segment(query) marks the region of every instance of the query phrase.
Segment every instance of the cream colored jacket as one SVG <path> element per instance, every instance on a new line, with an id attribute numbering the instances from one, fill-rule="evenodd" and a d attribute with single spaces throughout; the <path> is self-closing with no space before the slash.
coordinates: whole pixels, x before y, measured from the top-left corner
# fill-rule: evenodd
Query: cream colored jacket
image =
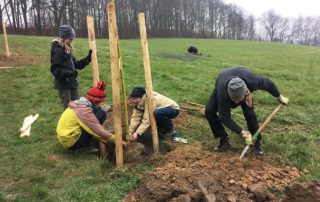
<path id="1" fill-rule="evenodd" d="M 148 108 L 148 101 L 146 96 L 145 94 L 142 98 L 141 102 L 134 108 L 132 116 L 130 121 L 129 132 L 129 133 L 133 133 L 136 132 L 140 135 L 142 134 L 149 128 L 150 124 Z M 156 92 L 153 92 L 154 104 L 154 109 L 158 109 L 163 108 L 170 107 L 174 109 L 179 110 L 180 108 L 178 104 L 176 102 L 169 98 Z"/>

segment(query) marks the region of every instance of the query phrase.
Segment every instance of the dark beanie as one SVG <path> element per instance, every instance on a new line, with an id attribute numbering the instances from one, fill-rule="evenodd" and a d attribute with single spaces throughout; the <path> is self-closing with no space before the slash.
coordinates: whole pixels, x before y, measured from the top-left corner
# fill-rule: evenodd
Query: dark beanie
<path id="1" fill-rule="evenodd" d="M 244 81 L 240 78 L 236 77 L 236 78 L 231 79 L 228 84 L 228 91 L 229 97 L 233 100 L 242 100 L 245 96 L 245 92 L 246 94 L 247 87 Z"/>
<path id="2" fill-rule="evenodd" d="M 71 26 L 67 25 L 61 25 L 59 28 L 59 37 L 65 39 L 72 39 L 76 38 L 76 35 L 74 30 Z"/>
<path id="3" fill-rule="evenodd" d="M 133 98 L 142 98 L 145 93 L 146 95 L 146 90 L 144 88 L 140 87 L 134 87 L 131 92 L 129 96 Z"/>

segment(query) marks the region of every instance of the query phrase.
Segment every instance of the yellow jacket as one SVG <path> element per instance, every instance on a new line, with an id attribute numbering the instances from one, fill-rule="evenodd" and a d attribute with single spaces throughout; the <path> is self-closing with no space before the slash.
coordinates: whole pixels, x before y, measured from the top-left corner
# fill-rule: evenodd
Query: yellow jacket
<path id="1" fill-rule="evenodd" d="M 68 148 L 75 144 L 79 138 L 83 129 L 91 135 L 98 139 L 104 139 L 110 141 L 112 141 L 110 137 L 111 133 L 102 127 L 99 122 L 95 116 L 91 107 L 84 102 L 80 104 L 76 104 L 75 102 L 70 102 L 69 107 L 64 111 L 59 120 L 56 130 L 58 139 L 64 148 Z M 86 101 L 85 98 L 80 101 Z"/>
<path id="2" fill-rule="evenodd" d="M 146 96 L 145 94 L 142 98 L 141 102 L 134 108 L 132 116 L 130 121 L 129 132 L 129 133 L 133 133 L 136 132 L 140 135 L 144 133 L 148 128 L 150 125 L 149 115 L 148 108 L 148 101 Z M 154 109 L 158 109 L 163 108 L 170 107 L 174 109 L 179 110 L 180 108 L 178 104 L 176 102 L 169 98 L 156 92 L 153 92 L 154 104 Z"/>

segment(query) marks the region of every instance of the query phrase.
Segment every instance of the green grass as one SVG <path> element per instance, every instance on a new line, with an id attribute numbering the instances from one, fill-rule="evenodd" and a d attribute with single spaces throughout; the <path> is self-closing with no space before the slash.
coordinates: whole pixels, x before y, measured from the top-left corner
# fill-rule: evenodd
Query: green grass
<path id="1" fill-rule="evenodd" d="M 55 128 L 62 109 L 57 91 L 53 89 L 53 79 L 49 69 L 50 42 L 53 38 L 47 37 L 9 36 L 10 51 L 21 56 L 47 57 L 47 61 L 26 62 L 24 66 L 11 69 L 0 69 L 0 123 L 0 156 L 0 200 L 33 201 L 120 201 L 126 193 L 138 186 L 140 178 L 144 171 L 153 167 L 148 164 L 127 165 L 123 171 L 117 171 L 111 163 L 98 161 L 95 156 L 82 152 L 74 153 L 64 150 L 57 141 Z M 149 43 L 149 47 L 154 89 L 184 105 L 184 100 L 192 100 L 201 104 L 205 104 L 213 88 L 215 79 L 219 71 L 225 67 L 238 65 L 245 66 L 257 73 L 268 77 L 276 83 L 283 95 L 290 97 L 290 106 L 282 109 L 274 118 L 264 131 L 264 141 L 267 158 L 278 154 L 285 161 L 301 169 L 308 169 L 311 173 L 302 180 L 320 179 L 320 158 L 319 99 L 320 63 L 319 48 L 272 43 L 260 42 L 196 39 L 151 39 Z M 121 40 L 121 47 L 123 63 L 125 71 L 126 89 L 128 93 L 132 86 L 144 86 L 143 62 L 139 40 Z M 211 147 L 216 144 L 206 121 L 194 112 L 193 119 L 187 120 L 188 128 L 181 128 L 184 135 L 192 141 L 198 141 Z M 112 103 L 108 39 L 97 40 L 100 78 L 108 82 L 107 95 L 107 102 Z M 278 104 L 267 92 L 254 92 L 255 107 L 260 123 L 270 114 Z M 40 117 L 32 127 L 30 143 L 26 143 L 19 139 L 19 130 L 26 115 L 39 113 Z M 91 85 L 91 69 L 87 67 L 79 73 L 80 92 L 82 96 Z M 88 44 L 87 39 L 76 39 L 74 55 L 79 59 L 87 54 Z M 198 47 L 203 56 L 187 56 L 185 52 L 188 44 Z M 232 133 L 232 142 L 240 151 L 244 141 Z M 236 115 L 235 119 L 245 128 L 245 122 Z M 237 108 L 235 113 L 242 113 Z M 2 42 L 4 36 L 0 36 Z"/>

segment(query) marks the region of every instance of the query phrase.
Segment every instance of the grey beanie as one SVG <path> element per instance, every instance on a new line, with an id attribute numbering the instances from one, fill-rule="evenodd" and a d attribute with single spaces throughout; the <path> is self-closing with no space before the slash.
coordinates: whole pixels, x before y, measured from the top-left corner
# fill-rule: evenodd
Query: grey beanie
<path id="1" fill-rule="evenodd" d="M 65 39 L 72 39 L 76 38 L 76 35 L 74 30 L 71 26 L 67 25 L 61 25 L 59 28 L 59 37 Z"/>
<path id="2" fill-rule="evenodd" d="M 242 100 L 245 96 L 245 92 L 246 94 L 247 87 L 244 81 L 240 78 L 236 77 L 236 78 L 231 79 L 228 84 L 228 92 L 229 96 L 232 100 L 236 100 L 237 101 Z"/>

